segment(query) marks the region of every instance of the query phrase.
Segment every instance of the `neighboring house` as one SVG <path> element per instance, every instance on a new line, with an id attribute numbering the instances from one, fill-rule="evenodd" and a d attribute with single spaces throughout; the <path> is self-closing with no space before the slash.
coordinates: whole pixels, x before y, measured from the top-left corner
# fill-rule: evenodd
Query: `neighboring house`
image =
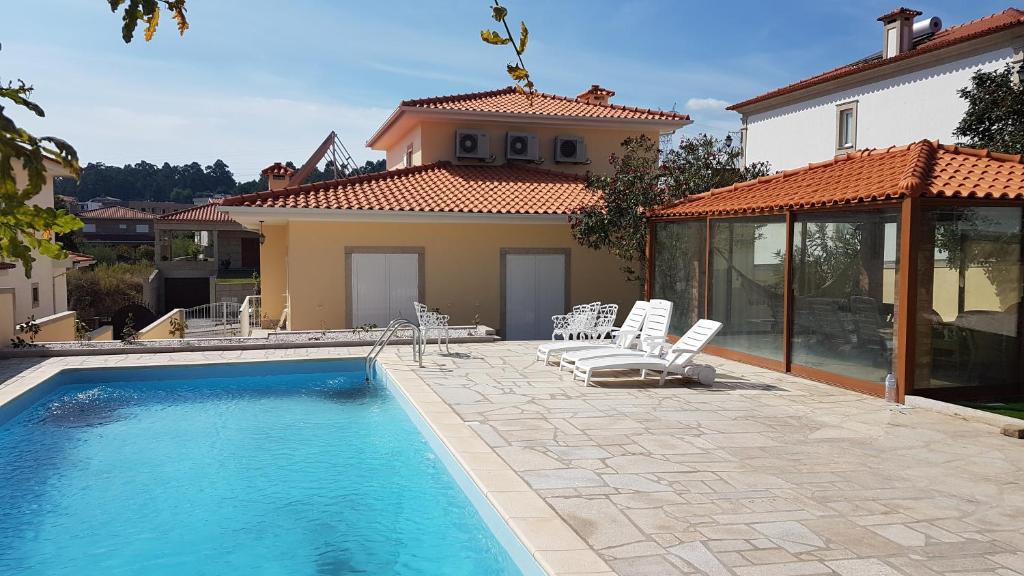
<path id="1" fill-rule="evenodd" d="M 745 162 L 767 161 L 775 171 L 796 168 L 860 148 L 879 148 L 928 138 L 950 143 L 957 141 L 953 133 L 967 107 L 956 91 L 969 85 L 973 72 L 999 70 L 1012 63 L 1024 77 L 1024 10 L 1013 8 L 967 23 L 942 29 L 937 17 L 914 21 L 922 13 L 902 8 L 880 17 L 880 51 L 876 54 L 728 107 L 742 115 Z"/>
<path id="2" fill-rule="evenodd" d="M 26 278 L 24 269 L 20 262 L 0 262 L 0 346 L 7 345 L 15 327 L 33 317 L 38 321 L 67 311 L 67 300 L 66 271 L 77 265 L 87 265 L 87 261 L 72 255 L 67 259 L 58 261 L 36 254 L 31 276 Z M 54 207 L 53 178 L 70 175 L 59 162 L 46 159 L 46 178 L 41 191 L 31 200 L 32 204 L 44 207 Z M 24 186 L 27 180 L 24 170 L 16 163 L 15 176 L 18 186 Z"/>
<path id="3" fill-rule="evenodd" d="M 79 233 L 84 242 L 110 244 L 151 244 L 154 238 L 153 227 L 154 216 L 148 213 L 121 206 L 110 206 L 77 213 L 84 225 Z"/>
<path id="4" fill-rule="evenodd" d="M 104 207 L 115 206 L 127 206 L 127 202 L 117 198 L 106 196 L 102 196 L 100 197 L 95 197 L 83 202 L 79 203 L 80 207 L 80 211 L 89 211 Z"/>
<path id="5" fill-rule="evenodd" d="M 158 216 L 187 209 L 194 205 L 190 203 L 164 202 L 160 201 L 137 201 L 133 200 L 127 202 L 127 207 L 136 210 Z"/>
<path id="6" fill-rule="evenodd" d="M 192 307 L 213 302 L 240 301 L 253 293 L 253 283 L 238 282 L 259 273 L 260 259 L 259 233 L 246 229 L 227 214 L 217 210 L 218 201 L 159 216 L 154 221 L 156 266 L 160 273 L 160 290 L 163 310 Z M 193 250 L 182 250 L 183 245 Z M 225 279 L 235 280 L 229 283 Z"/>
<path id="7" fill-rule="evenodd" d="M 509 339 L 550 338 L 552 315 L 564 313 L 571 305 L 593 301 L 617 302 L 625 308 L 640 295 L 640 286 L 627 281 L 613 255 L 580 247 L 571 235 L 566 216 L 580 206 L 599 199 L 585 187 L 585 172 L 609 172 L 608 158 L 626 137 L 644 134 L 656 140 L 691 123 L 683 114 L 609 104 L 612 93 L 595 85 L 575 98 L 538 93 L 530 97 L 512 89 L 403 101 L 367 144 L 386 153 L 388 171 L 294 187 L 290 170 L 278 164 L 267 169 L 270 191 L 227 198 L 221 207 L 247 228 L 261 231 L 261 281 L 264 315 L 274 320 L 285 316 L 289 329 L 346 328 L 369 324 L 382 325 L 397 317 L 414 318 L 411 301 L 418 300 L 451 315 L 452 324 L 480 323 L 496 327 Z"/>
<path id="8" fill-rule="evenodd" d="M 700 316 L 720 320 L 725 326 L 708 349 L 713 354 L 881 396 L 887 373 L 894 373 L 900 393 L 945 398 L 1013 397 L 1023 394 L 1024 349 L 1022 304 L 1024 164 L 1020 155 L 1010 155 L 921 141 L 908 146 L 851 152 L 835 159 L 697 195 L 655 212 L 650 223 L 651 272 L 648 295 L 675 301 L 675 334 Z"/>

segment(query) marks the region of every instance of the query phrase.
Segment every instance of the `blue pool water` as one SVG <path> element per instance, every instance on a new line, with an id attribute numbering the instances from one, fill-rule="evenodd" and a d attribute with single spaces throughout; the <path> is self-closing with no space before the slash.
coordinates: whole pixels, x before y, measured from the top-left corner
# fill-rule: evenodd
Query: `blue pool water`
<path id="1" fill-rule="evenodd" d="M 449 472 L 450 455 L 434 448 L 384 381 L 364 382 L 361 363 L 305 361 L 194 367 L 64 372 L 45 385 L 45 396 L 15 415 L 0 413 L 0 575 L 158 575 L 531 574 L 539 571 L 509 531 L 481 502 L 480 494 L 460 489 L 461 471 Z"/>

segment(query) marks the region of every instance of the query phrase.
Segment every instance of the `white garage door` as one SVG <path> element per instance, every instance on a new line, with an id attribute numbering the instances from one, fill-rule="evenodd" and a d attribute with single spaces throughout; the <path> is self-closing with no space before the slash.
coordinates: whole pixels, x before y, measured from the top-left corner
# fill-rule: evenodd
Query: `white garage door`
<path id="1" fill-rule="evenodd" d="M 379 327 L 384 327 L 393 319 L 401 317 L 415 321 L 413 302 L 419 298 L 419 255 L 402 253 L 392 254 L 364 253 L 351 254 L 351 271 L 350 286 L 352 302 L 352 326 L 356 327 L 368 324 L 375 324 Z"/>
<path id="2" fill-rule="evenodd" d="M 504 337 L 509 340 L 549 339 L 552 331 L 551 316 L 565 313 L 565 256 L 561 254 L 506 254 L 505 327 Z"/>

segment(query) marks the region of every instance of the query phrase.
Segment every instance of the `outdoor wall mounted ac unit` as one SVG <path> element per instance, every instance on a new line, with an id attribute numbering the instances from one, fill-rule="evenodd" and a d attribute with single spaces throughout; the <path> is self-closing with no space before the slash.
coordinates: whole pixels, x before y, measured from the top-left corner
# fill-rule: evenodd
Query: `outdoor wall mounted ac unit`
<path id="1" fill-rule="evenodd" d="M 539 143 L 536 135 L 528 133 L 512 132 L 508 132 L 506 140 L 506 160 L 520 160 L 535 161 L 539 160 Z"/>
<path id="2" fill-rule="evenodd" d="M 468 130 L 456 130 L 455 155 L 457 159 L 481 159 L 485 160 L 491 157 L 489 149 L 489 138 L 487 132 Z"/>
<path id="3" fill-rule="evenodd" d="M 555 138 L 554 148 L 555 163 L 588 163 L 589 160 L 587 156 L 585 143 L 583 137 L 571 136 L 560 136 Z"/>

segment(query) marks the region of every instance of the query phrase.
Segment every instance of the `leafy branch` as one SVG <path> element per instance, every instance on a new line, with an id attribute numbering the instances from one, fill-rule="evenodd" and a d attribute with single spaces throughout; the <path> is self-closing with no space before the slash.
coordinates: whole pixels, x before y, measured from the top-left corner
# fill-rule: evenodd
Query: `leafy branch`
<path id="1" fill-rule="evenodd" d="M 494 0 L 494 5 L 492 9 L 492 18 L 503 25 L 505 31 L 504 35 L 497 31 L 486 29 L 480 32 L 482 42 L 493 45 L 511 45 L 516 55 L 516 62 L 507 64 L 507 72 L 515 84 L 519 92 L 532 95 L 535 91 L 535 86 L 526 67 L 522 57 L 528 44 L 529 33 L 525 22 L 520 21 L 520 28 L 519 37 L 517 42 L 506 19 L 509 10 L 499 4 L 498 0 Z"/>
<path id="2" fill-rule="evenodd" d="M 55 235 L 69 233 L 82 227 L 82 222 L 65 210 L 36 205 L 32 202 L 46 184 L 47 163 L 59 164 L 76 179 L 80 172 L 78 153 L 66 140 L 51 136 L 36 137 L 18 125 L 5 112 L 5 104 L 24 109 L 38 117 L 45 117 L 44 109 L 32 100 L 33 87 L 20 79 L 15 82 L 0 79 L 0 261 L 13 260 L 21 262 L 26 277 L 31 277 L 35 253 L 54 259 L 64 259 L 68 255 Z M 189 28 L 186 16 L 186 0 L 107 0 L 113 13 L 124 6 L 122 36 L 126 43 L 131 42 L 139 21 L 146 25 L 144 36 L 147 41 L 151 40 L 159 24 L 161 9 L 169 11 L 176 22 L 179 33 L 183 34 Z"/>

